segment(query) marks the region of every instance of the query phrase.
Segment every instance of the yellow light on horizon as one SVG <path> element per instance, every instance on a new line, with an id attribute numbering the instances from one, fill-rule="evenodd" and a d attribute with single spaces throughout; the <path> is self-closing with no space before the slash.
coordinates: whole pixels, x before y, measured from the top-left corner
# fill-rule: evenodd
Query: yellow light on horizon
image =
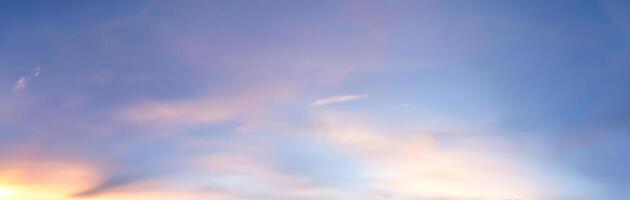
<path id="1" fill-rule="evenodd" d="M 7 200 L 12 199 L 10 198 L 14 196 L 14 191 L 13 191 L 9 189 L 4 188 L 0 188 L 0 200 Z"/>

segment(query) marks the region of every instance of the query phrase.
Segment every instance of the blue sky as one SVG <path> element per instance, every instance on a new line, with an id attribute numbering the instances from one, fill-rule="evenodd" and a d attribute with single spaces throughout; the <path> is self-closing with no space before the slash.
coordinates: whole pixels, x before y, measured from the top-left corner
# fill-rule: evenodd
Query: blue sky
<path id="1" fill-rule="evenodd" d="M 158 1 L 0 1 L 0 199 L 55 200 L 90 199 L 267 200 L 338 200 L 371 199 L 484 200 L 523 199 L 558 200 L 629 199 L 630 176 L 628 151 L 630 110 L 630 59 L 630 4 L 621 1 Z"/>

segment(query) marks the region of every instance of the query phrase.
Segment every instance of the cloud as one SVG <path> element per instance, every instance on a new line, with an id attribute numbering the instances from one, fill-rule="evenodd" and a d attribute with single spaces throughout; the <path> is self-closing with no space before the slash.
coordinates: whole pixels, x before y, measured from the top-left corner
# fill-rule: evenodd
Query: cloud
<path id="1" fill-rule="evenodd" d="M 249 106 L 230 98 L 225 98 L 209 99 L 202 99 L 189 101 L 169 102 L 146 102 L 127 109 L 122 113 L 124 118 L 133 122 L 146 123 L 144 122 L 171 123 L 216 123 L 230 120 L 236 118 L 248 110 Z"/>
<path id="2" fill-rule="evenodd" d="M 34 72 L 32 76 L 34 77 L 38 77 L 40 74 L 41 68 L 38 67 L 34 69 Z"/>
<path id="3" fill-rule="evenodd" d="M 348 199 L 343 198 L 355 192 L 351 190 L 349 186 L 333 186 L 316 182 L 303 174 L 293 173 L 277 165 L 276 160 L 268 158 L 260 158 L 260 156 L 248 155 L 222 154 L 210 156 L 204 161 L 206 169 L 203 174 L 207 175 L 211 180 L 206 188 L 211 191 L 230 195 L 237 199 L 310 199 L 314 200 L 321 199 Z M 330 170 L 329 164 L 313 165 L 322 170 Z M 370 199 L 370 195 L 365 195 L 364 199 Z M 364 196 L 367 192 L 362 192 L 360 196 Z M 203 176 L 197 176 L 198 178 L 203 179 Z"/>
<path id="4" fill-rule="evenodd" d="M 14 91 L 19 91 L 27 88 L 28 84 L 29 81 L 39 76 L 41 71 L 41 68 L 37 67 L 38 68 L 35 68 L 33 73 L 31 75 L 27 76 L 23 76 L 18 79 L 14 85 L 13 88 Z"/>
<path id="5" fill-rule="evenodd" d="M 116 175 L 109 177 L 104 178 L 101 182 L 93 185 L 92 187 L 74 194 L 71 196 L 80 198 L 87 197 L 93 197 L 127 185 L 147 180 L 153 177 L 149 176 L 145 176 L 139 175 L 131 176 L 127 176 L 116 174 Z"/>
<path id="6" fill-rule="evenodd" d="M 274 90 L 257 88 L 250 90 L 243 91 L 239 94 L 210 97 L 204 97 L 190 100 L 172 101 L 149 101 L 127 107 L 121 111 L 119 116 L 125 120 L 138 123 L 155 123 L 178 124 L 199 124 L 218 123 L 240 119 L 260 111 L 287 97 L 291 94 L 291 89 L 276 86 Z"/>
<path id="7" fill-rule="evenodd" d="M 27 82 L 28 84 L 29 77 L 25 76 L 23 76 L 18 79 L 13 87 L 14 91 L 17 91 L 25 89 L 27 86 Z"/>
<path id="8" fill-rule="evenodd" d="M 342 95 L 340 96 L 333 96 L 317 100 L 311 104 L 311 106 L 316 107 L 326 106 L 327 105 L 332 104 L 345 102 L 359 100 L 367 97 L 367 95 Z"/>
<path id="9" fill-rule="evenodd" d="M 510 149 L 512 142 L 496 136 L 487 135 L 481 136 L 461 135 L 446 142 L 439 135 L 423 132 L 400 133 L 391 129 L 380 129 L 371 123 L 367 123 L 352 113 L 340 112 L 330 112 L 316 118 L 317 123 L 313 129 L 322 137 L 325 138 L 354 154 L 356 158 L 364 162 L 367 169 L 367 180 L 374 189 L 386 192 L 401 199 L 413 198 L 464 199 L 502 199 L 511 198 L 534 199 L 555 199 L 574 196 L 583 196 L 593 192 L 582 190 L 585 178 L 555 166 L 546 166 L 543 161 L 537 162 L 535 158 L 520 154 Z M 589 188 L 597 188 L 596 185 L 588 185 Z"/>

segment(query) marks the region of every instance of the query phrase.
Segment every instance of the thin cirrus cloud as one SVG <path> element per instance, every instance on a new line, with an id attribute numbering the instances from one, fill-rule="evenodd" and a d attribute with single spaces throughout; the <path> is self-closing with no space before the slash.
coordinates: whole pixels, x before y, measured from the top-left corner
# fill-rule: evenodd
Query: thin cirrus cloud
<path id="1" fill-rule="evenodd" d="M 310 104 L 310 106 L 315 107 L 319 107 L 326 106 L 332 104 L 342 103 L 345 102 L 354 101 L 362 99 L 367 98 L 367 95 L 341 95 L 337 96 L 332 96 L 320 99 L 317 100 Z"/>

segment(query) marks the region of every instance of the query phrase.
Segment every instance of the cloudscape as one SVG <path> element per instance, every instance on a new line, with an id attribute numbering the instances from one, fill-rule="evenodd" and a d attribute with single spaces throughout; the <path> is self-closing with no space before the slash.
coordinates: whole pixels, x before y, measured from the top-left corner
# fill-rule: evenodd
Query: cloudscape
<path id="1" fill-rule="evenodd" d="M 610 0 L 557 1 L 539 0 L 329 0 L 225 0 L 42 1 L 36 0 L 0 1 L 0 200 L 485 200 L 630 200 L 630 37 L 630 2 Z"/>

